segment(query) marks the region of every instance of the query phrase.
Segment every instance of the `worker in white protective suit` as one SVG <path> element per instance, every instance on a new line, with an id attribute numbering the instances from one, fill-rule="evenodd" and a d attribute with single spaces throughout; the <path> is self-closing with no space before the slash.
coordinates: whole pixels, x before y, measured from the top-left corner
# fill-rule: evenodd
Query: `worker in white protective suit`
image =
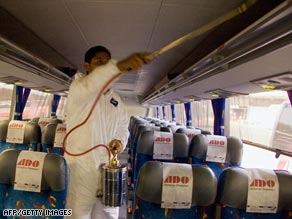
<path id="1" fill-rule="evenodd" d="M 136 53 L 123 60 L 118 62 L 111 59 L 111 54 L 105 47 L 97 46 L 88 50 L 85 56 L 84 67 L 88 74 L 77 73 L 70 87 L 67 102 L 67 130 L 70 130 L 85 120 L 88 115 L 97 95 L 98 95 L 104 85 L 113 77 L 122 72 L 129 70 L 137 70 L 150 61 L 151 57 L 150 53 Z M 119 211 L 118 207 L 110 207 L 106 206 L 101 203 L 102 186 L 101 179 L 102 170 L 101 168 L 102 164 L 107 163 L 109 159 L 107 149 L 100 147 L 82 156 L 71 156 L 65 153 L 65 157 L 69 168 L 69 174 L 68 193 L 66 205 L 66 209 L 72 209 L 72 216 L 66 218 L 77 219 L 103 219 L 118 218 Z M 71 153 L 80 153 L 96 145 L 101 144 L 111 145 L 118 144 L 124 149 L 128 139 L 128 126 L 129 122 L 128 117 L 121 100 L 113 90 L 109 89 L 102 94 L 97 104 L 87 122 L 82 126 L 73 131 L 68 137 L 66 143 L 66 150 Z"/>

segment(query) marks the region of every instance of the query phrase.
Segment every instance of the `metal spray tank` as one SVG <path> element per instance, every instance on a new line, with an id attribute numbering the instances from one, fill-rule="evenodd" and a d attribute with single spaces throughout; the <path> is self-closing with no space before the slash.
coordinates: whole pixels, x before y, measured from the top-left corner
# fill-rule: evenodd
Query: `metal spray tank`
<path id="1" fill-rule="evenodd" d="M 121 152 L 122 148 L 122 144 L 117 143 L 116 144 L 110 145 L 110 150 L 113 156 L 111 159 L 109 164 L 107 166 L 106 164 L 102 166 L 102 184 L 103 182 L 102 190 L 103 188 L 102 195 L 102 202 L 103 204 L 108 206 L 115 207 L 121 206 L 126 203 L 127 203 L 127 183 L 128 175 L 127 166 L 125 165 L 121 165 L 119 164 L 119 160 L 117 158 L 117 154 Z"/>

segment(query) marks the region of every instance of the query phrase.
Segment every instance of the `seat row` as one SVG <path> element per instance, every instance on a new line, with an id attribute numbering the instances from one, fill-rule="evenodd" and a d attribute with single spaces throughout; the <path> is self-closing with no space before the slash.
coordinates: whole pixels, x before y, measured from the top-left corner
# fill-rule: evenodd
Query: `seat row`
<path id="1" fill-rule="evenodd" d="M 4 120 L 0 121 L 0 153 L 6 149 L 12 149 L 25 150 L 38 151 L 58 154 L 63 155 L 62 141 L 66 133 L 66 124 L 61 123 L 61 121 L 56 119 L 49 119 L 45 125 L 44 120 L 21 121 L 13 120 Z"/>
<path id="2" fill-rule="evenodd" d="M 69 210 L 65 210 L 65 206 L 67 194 L 68 176 L 68 171 L 66 161 L 64 157 L 56 154 L 33 151 L 23 150 L 8 149 L 0 153 L 0 218 L 24 218 L 28 219 L 39 218 L 48 218 L 53 219 L 62 218 L 65 214 L 69 215 L 73 213 Z M 23 217 L 25 213 L 27 216 Z M 59 211 L 60 209 L 64 211 Z"/>
<path id="3" fill-rule="evenodd" d="M 160 132 L 151 130 L 147 130 L 140 133 L 136 146 L 134 162 L 132 168 L 133 175 L 132 180 L 132 186 L 134 189 L 138 174 L 141 168 L 146 162 L 154 160 L 177 163 L 202 164 L 209 166 L 214 172 L 217 178 L 219 177 L 223 169 L 233 166 L 240 166 L 242 160 L 243 150 L 243 144 L 241 140 L 235 137 L 229 136 L 206 135 L 200 134 L 193 136 L 191 141 L 185 133 L 178 133 Z"/>
<path id="4" fill-rule="evenodd" d="M 292 217 L 292 176 L 289 172 L 280 170 L 270 171 L 258 169 L 246 169 L 239 167 L 231 167 L 224 169 L 218 180 L 210 168 L 205 165 L 175 164 L 156 161 L 149 161 L 143 165 L 138 177 L 135 193 L 133 213 L 133 219 L 144 218 L 158 219 L 159 218 L 172 219 L 170 218 L 183 219 L 189 218 L 200 219 L 288 219 Z"/>

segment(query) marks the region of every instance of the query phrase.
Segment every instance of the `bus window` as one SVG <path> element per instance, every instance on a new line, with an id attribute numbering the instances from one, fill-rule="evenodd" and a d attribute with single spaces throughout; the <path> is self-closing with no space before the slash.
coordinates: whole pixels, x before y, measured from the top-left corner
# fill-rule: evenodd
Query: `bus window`
<path id="1" fill-rule="evenodd" d="M 44 92 L 33 90 L 32 89 L 28 99 L 25 107 L 23 113 L 23 119 L 30 119 L 36 117 L 48 117 L 49 115 L 50 105 L 52 94 L 49 94 Z"/>
<path id="2" fill-rule="evenodd" d="M 186 125 L 186 121 L 185 108 L 184 103 L 178 103 L 180 104 L 176 104 L 176 122 L 183 125 Z"/>
<path id="3" fill-rule="evenodd" d="M 11 107 L 11 103 L 13 91 L 13 86 L 15 85 L 10 85 L 3 83 L 0 82 L 0 94 L 1 92 L 0 101 L 0 120 L 9 119 L 10 111 Z"/>
<path id="4" fill-rule="evenodd" d="M 60 101 L 58 106 L 57 111 L 56 113 L 57 117 L 61 117 L 63 118 L 66 114 L 66 109 L 65 105 L 66 106 L 67 99 L 66 97 L 62 97 L 61 95 Z"/>
<path id="5" fill-rule="evenodd" d="M 288 94 L 284 91 L 276 91 L 272 92 L 268 92 L 229 98 L 230 110 L 230 135 L 235 136 L 247 141 L 267 147 L 267 148 L 278 149 L 292 152 L 292 111 L 290 103 L 288 100 Z M 244 149 L 242 167 L 275 169 L 280 169 L 292 171 L 292 157 L 282 155 L 278 158 L 275 158 L 275 152 L 259 148 L 244 143 Z"/>
<path id="6" fill-rule="evenodd" d="M 210 131 L 212 134 L 214 130 L 214 115 L 211 102 L 210 100 L 201 100 L 203 101 L 198 101 L 192 102 L 192 122 L 193 126 L 199 128 Z"/>
<path id="7" fill-rule="evenodd" d="M 230 135 L 238 137 L 242 139 L 269 147 L 272 147 L 272 141 L 276 127 L 276 125 L 278 122 L 279 116 L 283 107 L 283 102 L 288 101 L 288 94 L 284 91 L 273 91 L 271 92 L 267 92 L 229 98 L 230 110 Z"/>
<path id="8" fill-rule="evenodd" d="M 292 173 L 292 157 L 282 155 L 278 158 L 275 157 L 275 152 L 270 151 L 263 149 L 251 146 L 247 144 L 244 144 L 243 152 L 243 156 L 241 166 L 247 168 L 259 168 L 270 169 L 274 170 L 277 169 L 286 170 Z"/>
<path id="9" fill-rule="evenodd" d="M 273 147 L 278 149 L 288 151 L 292 151 L 292 110 L 291 106 L 289 102 L 285 102 L 282 106 L 283 106 L 280 116 L 278 118 L 275 131 L 274 133 L 272 145 Z"/>

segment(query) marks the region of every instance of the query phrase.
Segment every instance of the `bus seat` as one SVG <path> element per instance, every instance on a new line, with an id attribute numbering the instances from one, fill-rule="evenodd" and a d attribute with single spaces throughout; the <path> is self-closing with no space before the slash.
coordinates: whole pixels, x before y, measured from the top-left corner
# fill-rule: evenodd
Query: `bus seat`
<path id="1" fill-rule="evenodd" d="M 47 117 L 42 117 L 40 118 L 39 118 L 37 122 L 40 127 L 42 132 L 43 132 L 44 129 L 46 125 L 50 124 L 51 123 L 63 123 L 62 120 L 56 118 L 52 118 L 51 116 L 51 118 Z"/>
<path id="2" fill-rule="evenodd" d="M 171 128 L 169 127 L 162 126 L 161 128 L 160 126 L 160 131 L 165 132 L 172 132 Z"/>
<path id="3" fill-rule="evenodd" d="M 135 161 L 135 156 L 136 152 L 137 144 L 139 137 L 143 132 L 148 130 L 149 131 L 153 129 L 149 126 L 147 126 L 143 124 L 142 124 L 137 127 L 137 131 L 135 132 L 134 137 L 132 142 L 132 146 L 130 150 L 130 156 L 131 166 L 133 169 Z"/>
<path id="4" fill-rule="evenodd" d="M 64 151 L 63 150 L 62 145 L 60 145 L 54 146 L 56 134 L 57 128 L 59 123 L 52 122 L 45 126 L 45 127 L 42 134 L 42 152 L 52 153 L 62 155 L 62 156 L 64 155 Z"/>
<path id="5" fill-rule="evenodd" d="M 193 128 L 189 128 L 183 127 L 178 129 L 177 128 L 176 133 L 181 133 L 187 135 L 187 137 L 188 137 L 190 141 L 189 140 L 190 144 L 192 139 L 195 135 L 200 134 L 201 134 L 201 130 Z"/>
<path id="6" fill-rule="evenodd" d="M 42 147 L 41 151 L 44 152 L 50 153 L 52 150 L 54 143 L 55 134 L 57 125 L 57 123 L 51 123 L 47 125 L 46 125 L 43 131 L 42 136 L 41 142 L 42 146 Z"/>
<path id="7" fill-rule="evenodd" d="M 65 159 L 61 156 L 53 154 L 45 154 L 43 169 L 41 179 L 41 192 L 34 192 L 18 190 L 14 190 L 14 184 L 16 173 L 17 161 L 18 157 L 21 152 L 20 150 L 6 150 L 0 154 L 0 211 L 0 215 L 3 216 L 3 209 L 8 209 L 65 209 L 65 202 L 67 194 L 67 179 L 68 175 L 67 170 L 67 165 Z M 27 153 L 39 153 L 41 152 L 29 151 Z M 37 218 L 35 217 L 24 217 L 27 219 Z M 61 217 L 47 217 L 50 218 L 63 218 Z"/>
<path id="8" fill-rule="evenodd" d="M 226 157 L 225 162 L 218 162 L 206 161 L 207 150 L 208 148 L 208 143 L 206 135 L 200 134 L 195 136 L 192 140 L 190 144 L 190 155 L 192 162 L 192 164 L 205 164 L 209 166 L 214 172 L 217 178 L 218 178 L 221 173 L 225 168 L 233 166 L 240 166 L 242 160 L 243 148 L 243 144 L 241 140 L 235 137 L 231 136 L 227 137 L 227 146 Z"/>
<path id="9" fill-rule="evenodd" d="M 32 122 L 38 123 L 38 122 L 40 118 L 41 117 L 35 117 L 30 120 Z"/>
<path id="10" fill-rule="evenodd" d="M 130 148 L 132 148 L 134 143 L 135 136 L 135 132 L 136 133 L 139 126 L 141 125 L 145 125 L 148 123 L 144 120 L 140 119 L 134 119 L 134 120 L 130 128 L 130 136 L 129 134 L 130 140 Z"/>
<path id="11" fill-rule="evenodd" d="M 7 135 L 8 127 L 10 120 L 3 120 L 1 121 L 0 122 L 0 153 L 5 150 L 11 147 L 11 144 L 7 143 L 6 140 Z"/>
<path id="12" fill-rule="evenodd" d="M 274 170 L 278 179 L 279 185 L 279 191 L 278 208 L 276 213 L 261 213 L 247 212 L 246 208 L 247 204 L 248 196 L 248 191 L 249 177 L 247 169 L 239 167 L 232 167 L 223 171 L 219 178 L 218 183 L 217 199 L 218 205 L 216 215 L 221 219 L 235 219 L 239 218 L 252 219 L 292 219 L 292 174 L 287 171 L 279 170 Z"/>
<path id="13" fill-rule="evenodd" d="M 37 123 L 29 121 L 29 122 L 26 123 L 24 131 L 24 135 L 23 142 L 21 143 L 9 143 L 10 145 L 9 147 L 13 149 L 22 150 L 40 151 L 41 137 L 41 129 L 39 125 Z M 8 128 L 9 130 L 9 125 Z"/>
<path id="14" fill-rule="evenodd" d="M 133 210 L 133 219 L 144 218 L 158 219 L 162 218 L 169 219 L 173 218 L 180 219 L 196 218 L 212 219 L 214 218 L 214 208 L 211 208 L 215 201 L 217 190 L 217 180 L 213 172 L 209 167 L 201 165 L 192 165 L 193 179 L 193 190 L 192 195 L 191 208 L 184 208 L 180 209 L 170 208 L 161 208 L 163 176 L 163 163 L 158 161 L 149 161 L 142 167 L 138 177 Z M 176 189 L 180 186 L 174 186 L 173 189 Z"/>
<path id="15" fill-rule="evenodd" d="M 201 134 L 208 135 L 213 135 L 213 133 L 211 131 L 199 128 L 195 128 L 201 130 Z"/>
<path id="16" fill-rule="evenodd" d="M 148 131 L 152 130 L 164 132 L 172 132 L 170 128 L 168 127 L 157 127 L 159 126 L 152 127 L 146 124 L 142 124 L 138 125 L 134 134 L 133 148 L 132 146 L 131 151 L 131 159 L 132 163 L 131 164 L 133 168 L 135 162 L 136 150 L 139 137 L 144 131 Z"/>
<path id="17" fill-rule="evenodd" d="M 28 122 L 26 125 L 24 133 L 24 140 L 23 144 L 16 144 L 16 149 L 19 150 L 30 150 L 35 151 L 40 150 L 41 138 L 41 130 L 39 125 L 35 123 L 31 122 Z"/>
<path id="18" fill-rule="evenodd" d="M 166 127 L 169 127 L 171 129 L 173 133 L 177 133 L 175 132 L 180 128 L 182 128 L 186 126 L 175 124 L 171 124 Z"/>
<path id="19" fill-rule="evenodd" d="M 135 162 L 133 171 L 134 183 L 138 176 L 139 171 L 143 165 L 145 163 L 149 161 L 156 160 L 161 160 L 159 159 L 153 159 L 154 141 L 154 131 L 146 131 L 142 132 L 138 140 L 136 152 Z M 189 141 L 186 135 L 179 133 L 174 133 L 173 136 L 173 159 L 171 160 L 162 160 L 164 161 L 182 163 L 188 163 L 189 143 Z"/>

